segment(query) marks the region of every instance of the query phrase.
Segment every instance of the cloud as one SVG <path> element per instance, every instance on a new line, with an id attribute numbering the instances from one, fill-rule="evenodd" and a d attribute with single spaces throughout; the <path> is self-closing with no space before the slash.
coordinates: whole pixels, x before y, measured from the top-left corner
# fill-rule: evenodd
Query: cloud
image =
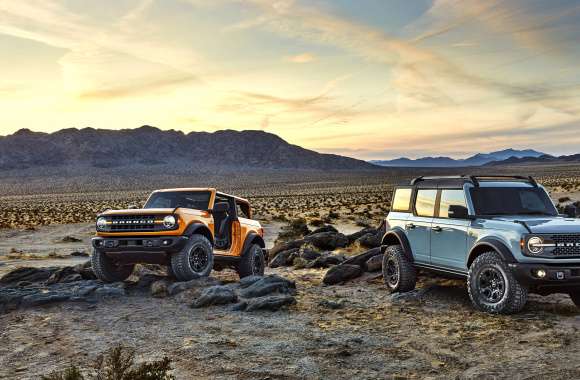
<path id="1" fill-rule="evenodd" d="M 313 54 L 309 53 L 304 53 L 290 57 L 287 58 L 288 61 L 294 63 L 299 63 L 299 64 L 312 62 L 316 60 L 316 58 Z"/>

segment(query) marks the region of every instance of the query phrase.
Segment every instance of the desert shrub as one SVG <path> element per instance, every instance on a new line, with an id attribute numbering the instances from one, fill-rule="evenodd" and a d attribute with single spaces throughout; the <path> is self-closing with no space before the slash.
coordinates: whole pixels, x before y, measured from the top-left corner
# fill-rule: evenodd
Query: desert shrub
<path id="1" fill-rule="evenodd" d="M 92 369 L 85 371 L 90 373 L 89 377 L 85 377 L 79 368 L 74 364 L 61 371 L 55 371 L 46 376 L 42 376 L 42 380 L 83 380 L 87 379 L 102 380 L 175 380 L 174 376 L 170 374 L 171 368 L 171 360 L 167 357 L 157 361 L 147 362 L 135 364 L 135 349 L 120 345 L 119 344 L 97 358 Z"/>
<path id="2" fill-rule="evenodd" d="M 570 197 L 564 196 L 566 197 L 560 197 L 558 200 L 559 203 L 563 203 L 567 202 L 571 200 Z"/>

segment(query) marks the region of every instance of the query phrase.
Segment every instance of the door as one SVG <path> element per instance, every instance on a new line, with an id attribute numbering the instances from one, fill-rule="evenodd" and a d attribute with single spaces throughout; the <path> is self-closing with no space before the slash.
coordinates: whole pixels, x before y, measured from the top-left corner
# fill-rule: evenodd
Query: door
<path id="1" fill-rule="evenodd" d="M 416 262 L 421 263 L 430 263 L 430 237 L 431 227 L 434 215 L 437 193 L 437 189 L 419 189 L 416 196 L 413 213 L 406 221 L 405 227 L 412 252 Z"/>
<path id="2" fill-rule="evenodd" d="M 467 250 L 467 234 L 470 224 L 470 220 L 449 218 L 449 207 L 453 205 L 462 206 L 466 207 L 466 201 L 464 191 L 457 189 L 442 189 L 438 209 L 432 223 L 431 238 L 431 262 L 435 265 L 463 271 L 465 271 L 465 258 Z"/>

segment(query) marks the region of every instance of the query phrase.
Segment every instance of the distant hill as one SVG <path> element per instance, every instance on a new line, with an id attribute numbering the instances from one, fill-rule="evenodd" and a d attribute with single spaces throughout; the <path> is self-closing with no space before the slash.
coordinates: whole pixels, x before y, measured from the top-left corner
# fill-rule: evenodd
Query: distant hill
<path id="1" fill-rule="evenodd" d="M 524 150 L 506 149 L 504 150 L 488 153 L 479 153 L 465 159 L 455 159 L 448 157 L 425 157 L 417 159 L 402 158 L 391 160 L 380 160 L 370 161 L 371 163 L 382 166 L 395 167 L 454 167 L 481 166 L 493 162 L 506 160 L 512 158 L 523 158 L 552 157 L 541 152 L 530 149 Z"/>
<path id="2" fill-rule="evenodd" d="M 505 160 L 490 162 L 484 166 L 493 166 L 516 165 L 530 165 L 553 164 L 580 163 L 580 154 L 575 154 L 573 155 L 565 155 L 557 157 L 552 156 L 548 155 L 543 155 L 539 157 L 525 157 L 521 158 L 511 157 Z"/>
<path id="3" fill-rule="evenodd" d="M 49 134 L 22 129 L 12 135 L 0 137 L 0 170 L 46 167 L 73 166 L 86 166 L 100 168 L 131 167 L 131 165 L 145 166 L 174 164 L 194 168 L 250 168 L 328 170 L 372 170 L 378 167 L 364 161 L 331 154 L 323 154 L 288 143 L 276 135 L 261 131 L 243 131 L 223 130 L 212 133 L 202 132 L 193 132 L 186 134 L 175 130 L 165 131 L 149 126 L 144 126 L 136 129 L 106 130 L 89 128 L 79 129 L 65 129 Z"/>

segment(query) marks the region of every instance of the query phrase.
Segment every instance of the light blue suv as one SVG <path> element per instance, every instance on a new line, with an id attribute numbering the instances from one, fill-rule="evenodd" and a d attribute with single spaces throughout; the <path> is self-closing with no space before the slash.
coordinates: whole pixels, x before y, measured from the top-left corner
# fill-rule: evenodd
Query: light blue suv
<path id="1" fill-rule="evenodd" d="M 384 282 L 394 292 L 407 292 L 415 288 L 418 269 L 433 271 L 446 276 L 466 278 L 469 295 L 475 307 L 485 312 L 506 314 L 519 312 L 525 305 L 529 291 L 543 295 L 555 293 L 568 293 L 576 305 L 580 307 L 580 219 L 559 215 L 546 190 L 531 177 L 513 176 L 455 176 L 451 177 L 418 177 L 408 185 L 396 187 L 392 198 L 391 210 L 386 219 L 387 230 L 382 243 L 384 252 L 383 265 Z"/>

